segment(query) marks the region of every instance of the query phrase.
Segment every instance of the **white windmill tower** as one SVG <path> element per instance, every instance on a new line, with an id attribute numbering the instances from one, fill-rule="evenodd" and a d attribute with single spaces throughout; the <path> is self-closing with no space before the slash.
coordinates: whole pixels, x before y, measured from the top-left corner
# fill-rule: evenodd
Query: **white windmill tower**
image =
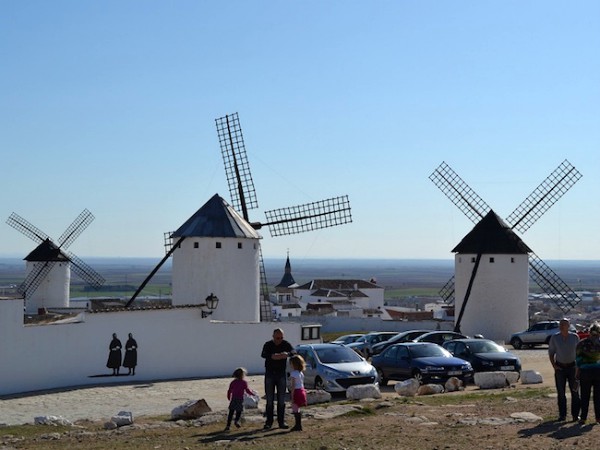
<path id="1" fill-rule="evenodd" d="M 166 254 L 140 286 L 126 305 L 130 306 L 148 282 L 169 257 L 173 255 L 173 305 L 208 304 L 216 297 L 220 299 L 219 306 L 215 311 L 204 311 L 216 319 L 246 321 L 272 321 L 272 312 L 259 239 L 260 235 L 256 231 L 267 225 L 272 236 L 294 234 L 348 223 L 352 221 L 348 196 L 338 197 L 302 205 L 266 211 L 267 223 L 250 222 L 247 210 L 259 207 L 256 195 L 237 113 L 216 119 L 217 130 L 232 202 L 232 207 L 218 195 L 213 196 L 210 200 L 174 232 L 165 234 Z"/>
<path id="2" fill-rule="evenodd" d="M 539 288 L 549 295 L 563 312 L 567 312 L 579 302 L 579 298 L 516 234 L 513 229 L 524 232 L 534 223 L 581 178 L 581 174 L 565 159 L 503 222 L 491 209 L 444 161 L 428 178 L 476 225 L 452 251 L 455 252 L 455 275 L 444 287 L 440 293 L 447 303 L 455 302 L 455 330 L 468 334 L 481 334 L 493 340 L 505 340 L 513 333 L 528 327 L 528 310 L 529 276 Z M 521 342 L 510 342 L 513 346 L 520 347 Z"/>
<path id="3" fill-rule="evenodd" d="M 7 223 L 39 244 L 34 250 L 25 257 L 26 263 L 26 277 L 24 281 L 19 287 L 19 291 L 24 297 L 27 314 L 35 314 L 46 309 L 68 307 L 70 299 L 70 293 L 71 270 L 89 285 L 95 288 L 100 287 L 105 281 L 102 276 L 67 249 L 95 218 L 86 208 L 62 234 L 56 244 L 42 231 L 14 212 L 8 219 Z"/>

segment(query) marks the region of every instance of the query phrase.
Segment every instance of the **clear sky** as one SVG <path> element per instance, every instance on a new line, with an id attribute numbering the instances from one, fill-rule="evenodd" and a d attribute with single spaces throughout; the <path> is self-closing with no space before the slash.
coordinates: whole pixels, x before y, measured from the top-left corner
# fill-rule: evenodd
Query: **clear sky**
<path id="1" fill-rule="evenodd" d="M 599 212 L 600 175 L 600 3 L 596 1 L 247 1 L 35 1 L 5 0 L 0 3 L 0 143 L 1 152 L 0 255 L 24 257 L 35 245 L 4 222 L 13 210 L 56 239 L 85 207 L 97 218 L 69 249 L 81 256 L 163 256 L 163 233 L 177 228 L 216 192 L 230 200 L 213 119 L 238 111 L 260 206 L 251 212 L 251 220 L 264 220 L 263 211 L 348 194 L 353 208 L 353 224 L 293 236 L 272 238 L 262 229 L 264 257 L 284 257 L 288 248 L 293 258 L 452 258 L 450 251 L 473 225 L 427 178 L 444 160 L 504 218 L 566 158 L 583 174 L 583 178 L 522 237 L 542 259 L 600 259 Z"/>

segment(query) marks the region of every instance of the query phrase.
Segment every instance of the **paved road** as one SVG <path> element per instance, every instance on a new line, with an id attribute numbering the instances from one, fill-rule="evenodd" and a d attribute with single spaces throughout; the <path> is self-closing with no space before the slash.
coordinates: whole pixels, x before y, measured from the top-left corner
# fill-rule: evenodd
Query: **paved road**
<path id="1" fill-rule="evenodd" d="M 106 420 L 123 410 L 132 412 L 135 417 L 147 415 L 170 415 L 172 409 L 190 400 L 205 399 L 213 411 L 226 409 L 228 405 L 226 393 L 230 378 L 186 380 L 92 387 L 40 393 L 35 395 L 13 396 L 0 400 L 0 424 L 13 425 L 28 423 L 33 423 L 34 417 L 47 415 L 62 416 L 71 421 L 84 419 L 99 420 Z M 515 351 L 522 360 L 523 369 L 538 370 L 543 376 L 545 385 L 553 385 L 552 369 L 547 356 L 547 348 Z M 249 376 L 247 379 L 251 387 L 263 395 L 263 376 Z"/>

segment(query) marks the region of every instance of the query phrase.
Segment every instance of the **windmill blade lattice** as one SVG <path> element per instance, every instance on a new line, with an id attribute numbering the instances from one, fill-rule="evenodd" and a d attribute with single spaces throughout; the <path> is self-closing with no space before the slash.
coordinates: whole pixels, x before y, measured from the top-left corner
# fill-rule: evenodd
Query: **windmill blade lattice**
<path id="1" fill-rule="evenodd" d="M 239 121 L 238 114 L 234 113 L 217 119 L 215 119 L 219 141 L 232 203 L 235 209 L 242 212 L 245 219 L 248 220 L 248 215 L 247 210 L 257 208 L 258 206 L 253 180 L 251 174 L 241 128 Z"/>
<path id="2" fill-rule="evenodd" d="M 79 277 L 87 283 L 94 288 L 98 288 L 104 284 L 105 280 L 101 275 L 84 262 L 77 256 L 70 252 L 65 252 L 71 263 L 71 270 L 76 273 Z"/>
<path id="3" fill-rule="evenodd" d="M 522 233 L 527 230 L 582 177 L 581 173 L 565 159 L 506 219 L 507 223 Z"/>
<path id="4" fill-rule="evenodd" d="M 530 277 L 556 304 L 564 313 L 568 312 L 578 304 L 581 300 L 579 296 L 549 267 L 533 252 L 530 252 L 529 259 Z"/>
<path id="5" fill-rule="evenodd" d="M 269 230 L 272 236 L 278 236 L 292 234 L 296 234 L 310 231 L 344 224 L 352 222 L 351 210 L 349 202 L 348 196 L 340 196 L 316 202 L 295 206 L 266 211 L 267 222 L 261 226 L 269 226 Z"/>
<path id="6" fill-rule="evenodd" d="M 47 261 L 42 265 L 40 265 L 29 273 L 25 280 L 21 283 L 17 289 L 18 292 L 25 297 L 31 296 L 37 289 L 41 283 L 47 276 L 50 272 L 56 262 L 54 261 Z"/>
<path id="7" fill-rule="evenodd" d="M 64 232 L 59 238 L 58 243 L 59 248 L 64 249 L 68 248 L 77 238 L 89 225 L 95 218 L 89 210 L 85 209 L 80 214 Z"/>
<path id="8" fill-rule="evenodd" d="M 48 235 L 39 229 L 17 214 L 13 212 L 8 218 L 6 223 L 15 229 L 31 239 L 36 242 L 40 243 L 46 240 L 46 239 L 50 239 Z"/>
<path id="9" fill-rule="evenodd" d="M 463 181 L 461 177 L 448 165 L 443 161 L 434 172 L 428 177 L 460 210 L 475 224 L 484 217 L 491 209 L 483 199 Z"/>
<path id="10" fill-rule="evenodd" d="M 444 300 L 445 303 L 450 304 L 454 304 L 455 300 L 455 278 L 453 275 L 446 283 L 439 292 L 440 297 Z"/>

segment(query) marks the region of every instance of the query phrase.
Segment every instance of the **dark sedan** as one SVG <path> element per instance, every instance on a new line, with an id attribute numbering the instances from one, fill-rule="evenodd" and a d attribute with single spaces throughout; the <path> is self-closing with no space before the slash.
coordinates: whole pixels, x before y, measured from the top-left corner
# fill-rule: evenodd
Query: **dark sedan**
<path id="1" fill-rule="evenodd" d="M 427 342 L 434 343 L 440 345 L 447 341 L 456 339 L 466 338 L 469 337 L 459 333 L 448 331 L 433 331 L 428 333 L 423 334 L 414 339 L 415 342 Z"/>
<path id="2" fill-rule="evenodd" d="M 432 330 L 410 330 L 408 331 L 402 332 L 391 338 L 389 340 L 378 343 L 372 346 L 372 351 L 373 355 L 378 354 L 390 346 L 394 344 L 408 342 L 412 341 L 416 338 L 426 333 L 428 333 Z"/>
<path id="3" fill-rule="evenodd" d="M 423 383 L 438 381 L 442 382 L 454 376 L 464 380 L 470 378 L 474 372 L 470 362 L 452 356 L 448 351 L 436 344 L 430 343 L 416 343 L 412 342 L 392 345 L 378 355 L 373 356 L 371 363 L 377 370 L 380 384 L 385 386 L 389 380 L 403 380 L 413 377 Z"/>
<path id="4" fill-rule="evenodd" d="M 444 343 L 442 346 L 455 356 L 470 362 L 475 372 L 492 371 L 521 371 L 521 363 L 519 357 L 507 351 L 505 348 L 490 340 L 484 339 L 456 339 Z"/>

